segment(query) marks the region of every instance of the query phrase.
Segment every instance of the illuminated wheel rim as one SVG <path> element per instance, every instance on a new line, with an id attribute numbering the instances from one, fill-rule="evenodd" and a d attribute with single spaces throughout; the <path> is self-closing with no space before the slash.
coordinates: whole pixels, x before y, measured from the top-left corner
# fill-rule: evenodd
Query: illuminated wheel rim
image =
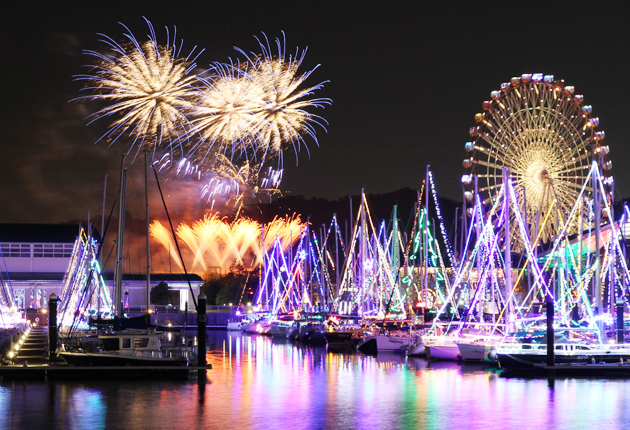
<path id="1" fill-rule="evenodd" d="M 501 90 L 491 92 L 492 100 L 483 103 L 483 112 L 475 116 L 478 125 L 470 129 L 471 142 L 466 143 L 466 150 L 471 154 L 464 161 L 464 166 L 470 170 L 461 180 L 468 186 L 467 199 L 472 200 L 475 176 L 480 197 L 487 206 L 497 201 L 503 182 L 503 168 L 508 168 L 517 196 L 521 213 L 526 213 L 527 224 L 533 229 L 539 213 L 540 242 L 544 243 L 553 239 L 563 226 L 562 214 L 568 214 L 577 203 L 581 203 L 580 194 L 590 169 L 593 146 L 601 157 L 605 169 L 612 167 L 610 162 L 604 162 L 603 158 L 608 152 L 608 146 L 603 146 L 604 132 L 598 130 L 599 119 L 591 116 L 591 106 L 585 105 L 583 96 L 574 94 L 574 87 L 564 85 L 564 81 L 554 79 L 553 75 L 525 74 L 501 85 Z M 567 234 L 576 233 L 579 225 L 575 222 L 568 228 Z M 591 187 L 585 189 L 586 198 L 590 197 Z M 544 217 L 549 213 L 548 219 L 543 223 Z"/>

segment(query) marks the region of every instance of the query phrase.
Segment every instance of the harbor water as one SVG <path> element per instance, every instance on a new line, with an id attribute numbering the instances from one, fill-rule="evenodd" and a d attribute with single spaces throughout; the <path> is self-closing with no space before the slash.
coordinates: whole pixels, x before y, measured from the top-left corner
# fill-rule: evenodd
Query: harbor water
<path id="1" fill-rule="evenodd" d="M 625 429 L 630 425 L 630 380 L 610 378 L 566 378 L 551 380 L 544 378 L 505 378 L 498 369 L 487 365 L 434 362 L 393 353 L 370 356 L 351 351 L 329 351 L 326 346 L 310 347 L 281 339 L 223 331 L 208 331 L 210 349 L 207 358 L 214 368 L 208 371 L 206 384 L 199 384 L 196 377 L 183 381 L 137 381 L 111 380 L 61 381 L 3 381 L 0 387 L 0 429 L 192 429 L 196 428 L 225 429 L 502 429 L 529 428 L 564 429 Z"/>

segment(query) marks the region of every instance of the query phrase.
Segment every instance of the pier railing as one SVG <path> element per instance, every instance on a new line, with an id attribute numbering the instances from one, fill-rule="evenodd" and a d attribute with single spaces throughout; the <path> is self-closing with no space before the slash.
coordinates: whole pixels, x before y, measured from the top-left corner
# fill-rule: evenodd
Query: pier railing
<path id="1" fill-rule="evenodd" d="M 208 305 L 206 308 L 206 313 L 235 313 L 240 309 L 241 313 L 246 313 L 249 307 L 241 308 L 234 306 Z M 151 305 L 149 308 L 151 313 L 184 313 L 185 309 L 184 307 L 169 305 Z M 128 313 L 135 313 L 142 314 L 146 313 L 147 306 L 130 306 L 127 310 Z M 194 307 L 189 307 L 188 312 L 195 312 Z"/>
<path id="2" fill-rule="evenodd" d="M 197 315 L 194 308 L 186 310 L 176 306 L 151 305 L 150 309 L 151 317 L 151 323 L 161 325 L 196 326 L 196 319 Z M 224 306 L 210 305 L 206 307 L 207 327 L 218 326 L 227 326 L 228 321 L 231 320 L 242 318 L 247 314 L 247 308 L 240 308 L 237 306 Z M 139 316 L 146 313 L 147 306 L 132 306 L 127 309 L 127 315 L 130 317 Z"/>

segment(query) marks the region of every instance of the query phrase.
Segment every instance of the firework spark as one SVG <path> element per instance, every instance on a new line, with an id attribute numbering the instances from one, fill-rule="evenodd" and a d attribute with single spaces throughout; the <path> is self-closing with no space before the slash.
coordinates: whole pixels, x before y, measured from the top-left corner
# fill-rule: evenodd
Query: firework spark
<path id="1" fill-rule="evenodd" d="M 202 189 L 201 197 L 212 203 L 212 208 L 218 196 L 227 196 L 226 207 L 232 206 L 237 218 L 248 197 L 255 197 L 262 194 L 269 195 L 280 194 L 279 186 L 282 178 L 282 172 L 269 168 L 266 177 L 262 177 L 258 165 L 251 165 L 247 160 L 243 165 L 239 167 L 231 163 L 227 157 L 218 157 L 223 159 L 221 164 L 213 171 L 213 175 L 206 185 Z"/>
<path id="2" fill-rule="evenodd" d="M 190 179 L 204 183 L 200 192 L 200 198 L 211 204 L 211 209 L 230 211 L 238 217 L 243 206 L 255 198 L 280 194 L 279 186 L 282 180 L 282 170 L 277 170 L 270 167 L 264 170 L 257 164 L 251 164 L 247 160 L 240 166 L 231 162 L 229 158 L 222 154 L 207 158 L 194 155 L 190 158 L 182 158 L 176 161 L 170 154 L 166 154 L 159 160 L 155 164 L 158 170 L 167 172 L 174 179 Z"/>
<path id="3" fill-rule="evenodd" d="M 198 78 L 191 73 L 195 65 L 191 57 L 195 49 L 185 58 L 180 58 L 181 44 L 177 46 L 176 35 L 163 46 L 158 44 L 153 27 L 149 21 L 145 18 L 150 30 L 149 40 L 140 43 L 125 25 L 127 43 L 119 44 L 111 38 L 101 34 L 109 52 L 86 51 L 86 54 L 96 57 L 97 63 L 90 66 L 92 74 L 78 75 L 74 79 L 88 81 L 84 89 L 94 93 L 77 99 L 98 100 L 111 104 L 88 117 L 90 123 L 102 118 L 116 117 L 103 137 L 113 143 L 119 137 L 125 134 L 133 139 L 130 150 L 139 142 L 139 148 L 144 147 L 151 149 L 166 140 L 172 143 L 188 123 L 186 115 L 190 109 L 195 92 L 194 85 Z"/>
<path id="4" fill-rule="evenodd" d="M 304 142 L 303 134 L 309 135 L 317 142 L 314 124 L 325 128 L 326 120 L 309 112 L 306 108 L 319 107 L 332 103 L 328 98 L 307 98 L 323 86 L 324 82 L 306 88 L 303 84 L 317 67 L 301 75 L 297 73 L 307 51 L 297 49 L 295 55 L 286 55 L 286 42 L 276 39 L 278 55 L 274 55 L 266 35 L 264 42 L 257 38 L 262 51 L 261 56 L 238 49 L 247 59 L 243 62 L 238 61 L 225 65 L 215 65 L 216 76 L 212 79 L 202 79 L 206 86 L 201 92 L 195 112 L 194 131 L 200 135 L 198 146 L 206 146 L 209 150 L 214 147 L 220 152 L 226 152 L 229 147 L 230 156 L 249 156 L 248 150 L 253 150 L 252 157 L 260 153 L 264 162 L 266 157 L 277 156 L 281 159 L 284 144 L 291 143 L 297 153 Z"/>
<path id="5" fill-rule="evenodd" d="M 301 232 L 305 225 L 298 217 L 275 218 L 272 222 L 262 226 L 255 221 L 248 219 L 240 219 L 234 222 L 230 223 L 213 214 L 196 221 L 190 225 L 183 223 L 177 227 L 176 234 L 192 253 L 193 257 L 190 267 L 192 271 L 199 270 L 205 273 L 210 267 L 220 267 L 225 270 L 233 263 L 244 264 L 254 267 L 262 263 L 264 251 L 269 251 L 273 246 L 277 238 L 280 242 L 284 251 L 299 240 Z M 154 221 L 150 228 L 150 233 L 163 247 L 169 251 L 172 259 L 181 265 L 171 233 L 158 221 Z"/>

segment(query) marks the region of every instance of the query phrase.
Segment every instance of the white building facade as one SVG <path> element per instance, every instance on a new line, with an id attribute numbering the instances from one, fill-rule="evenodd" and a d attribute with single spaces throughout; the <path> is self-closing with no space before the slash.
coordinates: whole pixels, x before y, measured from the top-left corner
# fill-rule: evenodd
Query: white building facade
<path id="1" fill-rule="evenodd" d="M 0 248 L 2 260 L 0 267 L 0 280 L 9 284 L 13 292 L 15 306 L 24 310 L 38 311 L 47 307 L 49 296 L 54 292 L 59 298 L 62 293 L 64 279 L 73 252 L 75 240 L 80 233 L 80 226 L 76 224 L 0 224 Z M 173 307 L 183 310 L 187 304 L 189 310 L 194 308 L 192 295 L 198 296 L 204 281 L 197 275 L 189 273 L 188 278 L 182 274 L 156 273 L 151 275 L 150 289 L 161 282 L 166 282 L 173 291 Z M 146 274 L 123 274 L 122 292 L 123 305 L 132 311 L 146 311 L 147 292 Z M 113 298 L 113 275 L 112 271 L 104 273 L 105 281 Z"/>

